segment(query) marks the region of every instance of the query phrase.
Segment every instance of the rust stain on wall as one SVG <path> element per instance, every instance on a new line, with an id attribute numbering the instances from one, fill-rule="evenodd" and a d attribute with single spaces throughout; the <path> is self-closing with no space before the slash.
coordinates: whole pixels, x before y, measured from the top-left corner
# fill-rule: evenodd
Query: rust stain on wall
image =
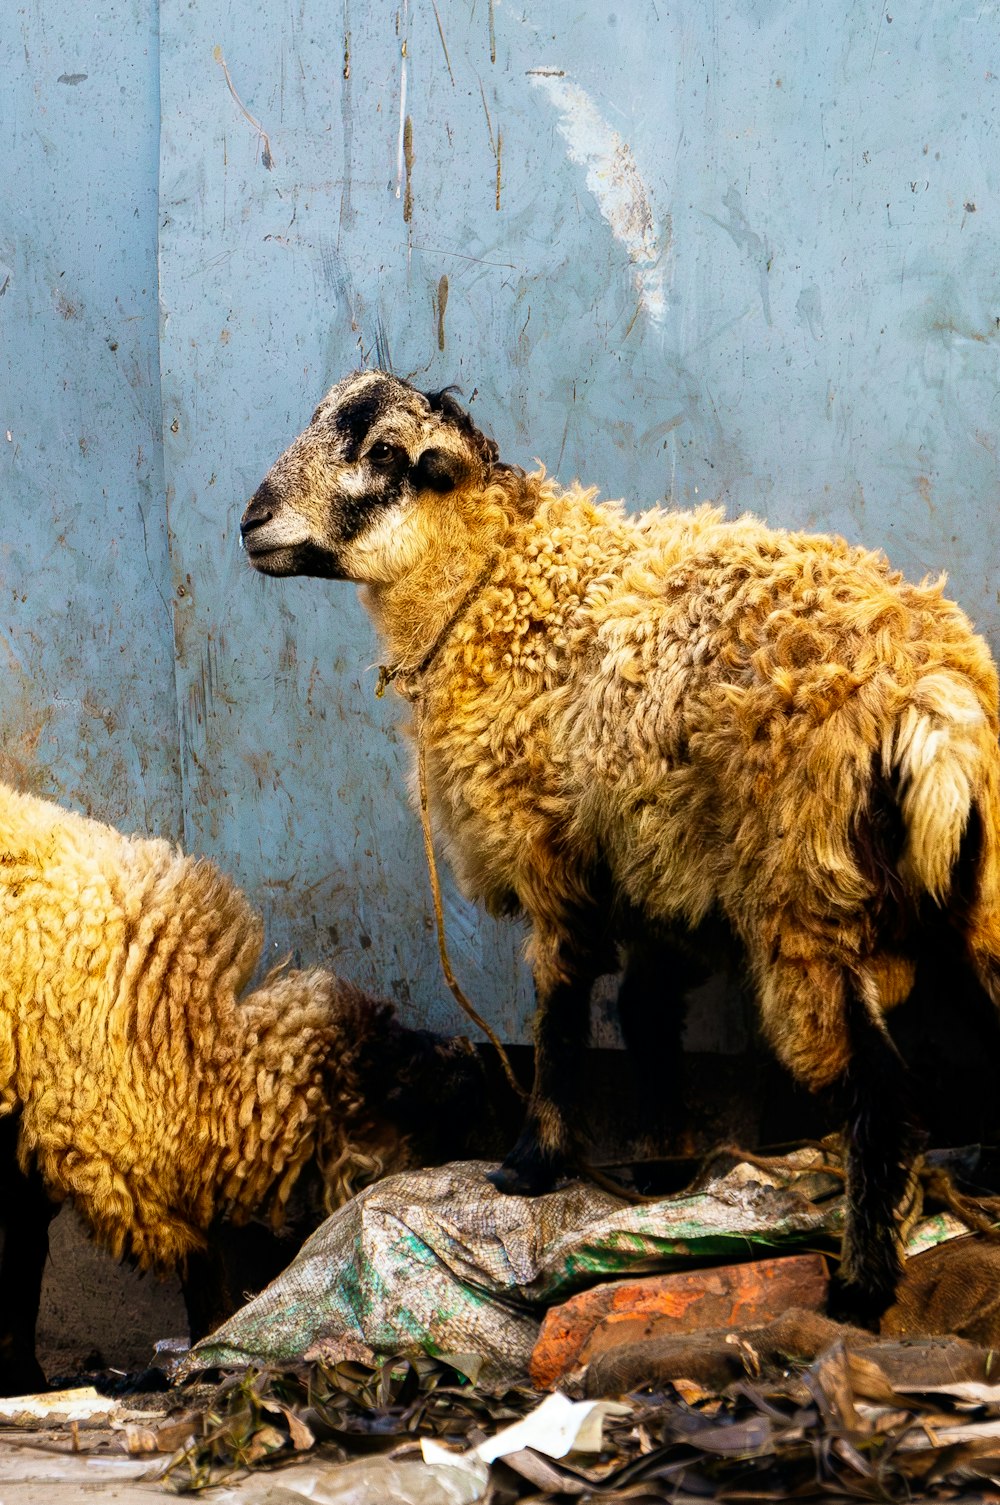
<path id="1" fill-rule="evenodd" d="M 436 300 L 437 322 L 437 338 L 439 351 L 445 351 L 445 314 L 448 298 L 449 284 L 447 275 L 443 274 L 439 280 Z"/>
<path id="2" fill-rule="evenodd" d="M 405 222 L 410 223 L 412 216 L 412 194 L 411 177 L 414 158 L 412 120 L 408 114 L 404 123 L 403 141 L 404 160 L 405 170 L 405 181 L 403 207 L 403 217 Z"/>

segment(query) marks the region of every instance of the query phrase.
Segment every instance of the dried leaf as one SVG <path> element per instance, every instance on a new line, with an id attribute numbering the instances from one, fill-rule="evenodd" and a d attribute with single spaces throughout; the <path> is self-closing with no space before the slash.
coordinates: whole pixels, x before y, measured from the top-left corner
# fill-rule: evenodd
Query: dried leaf
<path id="1" fill-rule="evenodd" d="M 897 1405 L 900 1398 L 896 1390 L 883 1371 L 874 1360 L 855 1352 L 847 1352 L 846 1359 L 849 1383 L 855 1397 L 887 1405 Z"/>
<path id="2" fill-rule="evenodd" d="M 124 1451 L 130 1455 L 140 1455 L 158 1452 L 157 1434 L 155 1430 L 151 1428 L 130 1423 L 123 1426 L 119 1431 L 118 1436 L 119 1442 Z M 172 1452 L 175 1448 L 165 1450 Z"/>
<path id="3" fill-rule="evenodd" d="M 681 1399 L 687 1404 L 692 1406 L 704 1401 L 714 1399 L 714 1392 L 707 1389 L 695 1381 L 681 1378 L 674 1378 L 670 1383 Z"/>
<path id="4" fill-rule="evenodd" d="M 866 1424 L 855 1408 L 851 1371 L 843 1342 L 837 1342 L 827 1349 L 812 1366 L 809 1372 L 816 1387 L 815 1394 L 828 1425 L 850 1433 L 867 1431 Z"/>
<path id="5" fill-rule="evenodd" d="M 263 1458 L 279 1451 L 284 1447 L 286 1439 L 283 1433 L 275 1427 L 266 1425 L 259 1428 L 255 1433 L 242 1459 L 245 1464 L 251 1465 L 259 1461 Z"/>

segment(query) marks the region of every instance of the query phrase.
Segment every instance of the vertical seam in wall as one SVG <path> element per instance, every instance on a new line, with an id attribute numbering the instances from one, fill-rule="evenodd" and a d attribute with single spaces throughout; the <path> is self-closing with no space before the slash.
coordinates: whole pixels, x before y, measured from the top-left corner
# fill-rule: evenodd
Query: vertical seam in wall
<path id="1" fill-rule="evenodd" d="M 158 129 L 156 213 L 157 341 L 157 367 L 160 444 L 163 472 L 168 574 L 167 580 L 176 713 L 177 760 L 178 764 L 181 844 L 187 850 L 189 845 L 188 798 L 189 783 L 180 677 L 180 636 L 177 629 L 177 609 L 174 591 L 174 531 L 171 524 L 171 504 L 175 494 L 168 471 L 170 448 L 167 438 L 166 417 L 163 399 L 163 359 L 164 337 L 167 315 L 162 298 L 161 193 L 163 170 L 163 0 L 153 0 L 155 12 L 156 84 L 155 106 Z"/>

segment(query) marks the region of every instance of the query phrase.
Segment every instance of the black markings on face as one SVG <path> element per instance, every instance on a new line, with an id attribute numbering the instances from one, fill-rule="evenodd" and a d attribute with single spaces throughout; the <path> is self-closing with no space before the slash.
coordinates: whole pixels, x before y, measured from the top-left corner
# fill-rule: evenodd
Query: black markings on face
<path id="1" fill-rule="evenodd" d="M 363 532 L 380 510 L 397 502 L 409 471 L 409 460 L 404 450 L 394 445 L 383 445 L 381 450 L 377 449 L 374 458 L 366 458 L 370 479 L 366 493 L 359 497 L 344 497 L 339 507 L 340 525 L 338 531 L 342 542 L 349 542 Z"/>
<path id="2" fill-rule="evenodd" d="M 379 386 L 371 388 L 367 388 L 356 396 L 347 400 L 335 414 L 333 420 L 335 429 L 345 444 L 344 459 L 349 463 L 356 463 L 366 437 L 372 425 L 386 408 L 386 394 Z"/>

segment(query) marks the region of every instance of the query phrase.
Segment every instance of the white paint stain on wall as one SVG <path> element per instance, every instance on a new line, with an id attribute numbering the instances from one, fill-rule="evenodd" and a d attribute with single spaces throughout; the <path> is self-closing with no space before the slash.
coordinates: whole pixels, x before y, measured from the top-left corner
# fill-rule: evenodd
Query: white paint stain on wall
<path id="1" fill-rule="evenodd" d="M 403 0 L 400 16 L 400 23 L 399 27 L 401 36 L 400 49 L 401 60 L 400 77 L 400 101 L 397 152 L 397 176 L 395 194 L 396 200 L 401 198 L 404 173 L 404 150 L 408 79 L 408 42 L 409 0 Z"/>
<path id="2" fill-rule="evenodd" d="M 588 94 L 570 79 L 550 71 L 530 72 L 531 83 L 545 91 L 558 112 L 558 129 L 567 144 L 570 160 L 586 168 L 586 184 L 617 241 L 625 248 L 632 268 L 633 281 L 644 310 L 653 324 L 661 324 L 667 310 L 663 238 L 652 211 L 649 195 L 628 143 L 602 116 Z"/>

